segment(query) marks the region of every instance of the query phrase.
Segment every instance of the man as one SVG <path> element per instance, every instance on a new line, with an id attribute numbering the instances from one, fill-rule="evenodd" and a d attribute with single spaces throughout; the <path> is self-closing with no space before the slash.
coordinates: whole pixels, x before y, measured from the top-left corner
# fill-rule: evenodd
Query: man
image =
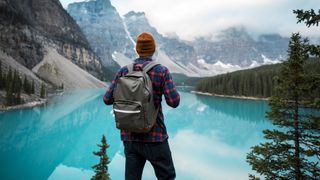
<path id="1" fill-rule="evenodd" d="M 136 180 L 141 178 L 143 170 L 146 160 L 148 160 L 152 165 L 158 179 L 174 179 L 176 175 L 168 142 L 168 137 L 161 106 L 162 95 L 164 95 L 167 104 L 174 108 L 178 106 L 180 101 L 180 96 L 176 89 L 168 69 L 162 65 L 157 65 L 147 72 L 152 82 L 154 103 L 155 107 L 159 109 L 155 125 L 152 128 L 148 133 L 135 133 L 121 130 L 121 140 L 123 141 L 126 160 L 125 169 L 125 180 Z M 136 50 L 140 57 L 134 61 L 134 70 L 142 70 L 146 65 L 152 61 L 152 57 L 156 48 L 155 41 L 150 33 L 143 32 L 138 36 L 136 44 Z M 110 105 L 114 103 L 113 94 L 118 79 L 128 73 L 128 68 L 125 66 L 119 70 L 103 98 L 105 104 Z"/>

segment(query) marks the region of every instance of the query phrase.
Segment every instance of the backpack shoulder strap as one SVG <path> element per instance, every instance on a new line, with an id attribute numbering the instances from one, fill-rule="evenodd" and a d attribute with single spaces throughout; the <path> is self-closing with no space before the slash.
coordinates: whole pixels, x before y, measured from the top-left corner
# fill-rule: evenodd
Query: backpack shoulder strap
<path id="1" fill-rule="evenodd" d="M 131 74 L 133 72 L 134 68 L 134 64 L 132 63 L 127 65 L 128 73 L 129 74 Z"/>
<path id="2" fill-rule="evenodd" d="M 146 65 L 143 69 L 143 72 L 146 73 L 150 70 L 155 66 L 159 64 L 160 63 L 157 63 L 153 61 L 152 61 Z"/>

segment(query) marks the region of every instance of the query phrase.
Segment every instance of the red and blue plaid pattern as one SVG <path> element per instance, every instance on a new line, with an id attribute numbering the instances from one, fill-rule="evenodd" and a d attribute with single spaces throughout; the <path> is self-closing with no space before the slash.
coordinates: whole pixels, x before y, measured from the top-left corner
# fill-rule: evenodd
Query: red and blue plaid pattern
<path id="1" fill-rule="evenodd" d="M 157 65 L 151 69 L 147 74 L 149 75 L 152 82 L 153 88 L 154 103 L 156 108 L 159 107 L 159 112 L 157 117 L 157 121 L 153 128 L 147 133 L 134 133 L 122 130 L 121 131 L 121 140 L 124 141 L 154 142 L 161 142 L 167 139 L 168 137 L 166 129 L 164 122 L 164 118 L 161 105 L 162 98 L 162 94 L 163 94 L 168 105 L 175 108 L 179 105 L 180 100 L 180 96 L 177 91 L 169 71 L 165 66 Z M 119 78 L 127 74 L 129 69 L 124 65 L 117 73 L 115 77 L 104 96 L 103 100 L 104 100 L 105 104 L 110 105 L 114 102 L 113 96 L 113 92 L 117 82 Z M 141 69 L 153 59 L 147 58 L 139 58 L 134 61 L 134 70 L 143 70 Z"/>

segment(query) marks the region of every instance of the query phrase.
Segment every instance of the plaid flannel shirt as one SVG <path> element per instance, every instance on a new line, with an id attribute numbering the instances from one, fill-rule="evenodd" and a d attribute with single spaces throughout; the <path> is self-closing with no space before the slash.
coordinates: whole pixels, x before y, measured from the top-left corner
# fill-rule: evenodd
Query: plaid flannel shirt
<path id="1" fill-rule="evenodd" d="M 174 108 L 178 106 L 180 101 L 180 96 L 177 91 L 169 71 L 165 66 L 157 65 L 148 72 L 147 73 L 152 81 L 154 102 L 156 108 L 160 106 L 157 118 L 156 123 L 152 129 L 147 133 L 137 133 L 129 132 L 121 129 L 121 140 L 124 141 L 154 142 L 161 142 L 167 139 L 168 136 L 164 122 L 164 118 L 161 105 L 162 98 L 162 94 L 163 94 L 168 105 Z M 114 102 L 113 96 L 113 92 L 115 88 L 117 82 L 119 78 L 127 74 L 129 69 L 124 65 L 117 73 L 111 84 L 108 89 L 103 98 L 105 104 L 110 105 Z M 134 70 L 142 70 L 142 68 L 152 60 L 151 58 L 139 58 L 134 61 Z"/>

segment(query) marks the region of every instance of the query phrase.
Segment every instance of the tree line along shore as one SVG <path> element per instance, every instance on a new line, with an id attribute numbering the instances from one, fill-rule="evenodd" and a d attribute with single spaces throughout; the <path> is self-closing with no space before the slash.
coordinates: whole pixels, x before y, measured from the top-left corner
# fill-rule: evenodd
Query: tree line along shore
<path id="1" fill-rule="evenodd" d="M 228 97 L 247 99 L 262 99 L 264 100 L 274 95 L 274 88 L 277 84 L 281 77 L 280 74 L 280 70 L 283 65 L 281 62 L 280 64 L 266 65 L 251 69 L 237 71 L 235 72 L 223 74 L 212 77 L 204 78 L 195 86 L 194 93 L 205 93 L 206 95 L 210 95 Z M 320 71 L 320 59 L 314 58 L 310 58 L 304 65 L 304 70 L 307 74 L 312 75 L 319 75 Z M 314 96 L 320 93 L 320 86 L 311 92 Z"/>
<path id="2" fill-rule="evenodd" d="M 20 72 L 15 69 L 8 67 L 8 71 L 3 71 L 2 62 L 0 62 L 0 110 L 4 111 L 5 110 L 16 109 L 18 108 L 29 107 L 37 105 L 42 104 L 46 102 L 47 92 L 45 85 L 42 83 L 40 87 L 36 86 L 35 82 L 32 78 L 28 78 L 26 75 L 22 76 Z M 40 88 L 39 90 L 35 88 Z"/>

